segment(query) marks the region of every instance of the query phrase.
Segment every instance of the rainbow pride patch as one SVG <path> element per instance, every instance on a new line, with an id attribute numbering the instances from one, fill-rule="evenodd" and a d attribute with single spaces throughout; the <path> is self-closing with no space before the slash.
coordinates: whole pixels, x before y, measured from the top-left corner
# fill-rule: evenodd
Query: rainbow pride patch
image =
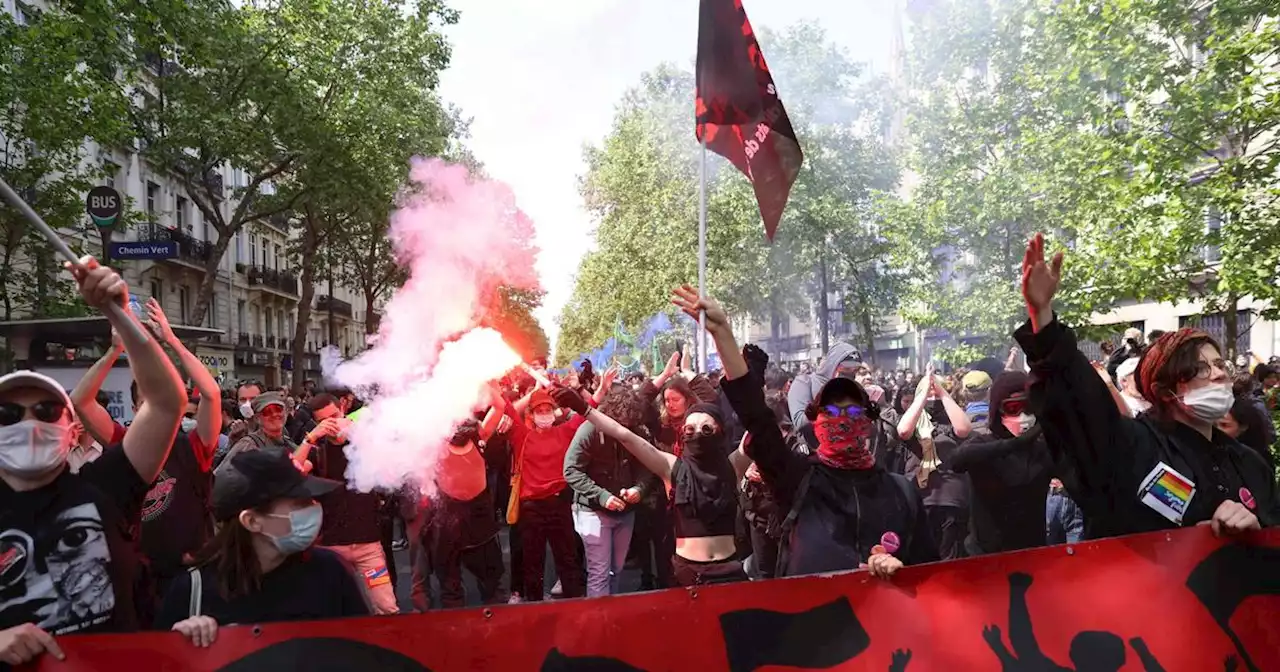
<path id="1" fill-rule="evenodd" d="M 1143 503 L 1176 524 L 1181 525 L 1189 503 L 1194 496 L 1196 488 L 1193 482 L 1161 461 L 1144 479 L 1138 494 Z"/>

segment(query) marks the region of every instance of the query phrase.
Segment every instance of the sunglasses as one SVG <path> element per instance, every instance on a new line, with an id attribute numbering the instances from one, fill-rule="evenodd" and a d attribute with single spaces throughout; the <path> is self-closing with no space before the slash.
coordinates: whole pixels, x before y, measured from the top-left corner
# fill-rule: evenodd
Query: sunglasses
<path id="1" fill-rule="evenodd" d="M 1027 406 L 1027 402 L 1025 398 L 1010 398 L 1001 403 L 1001 409 L 1004 415 L 1019 415 L 1023 413 Z"/>
<path id="2" fill-rule="evenodd" d="M 258 414 L 263 417 L 276 417 L 284 415 L 284 410 L 282 407 L 275 405 L 269 405 Z"/>
<path id="3" fill-rule="evenodd" d="M 856 405 L 842 406 L 831 404 L 822 407 L 823 413 L 829 416 L 837 418 L 843 416 L 851 418 L 861 417 L 865 410 L 860 406 Z"/>
<path id="4" fill-rule="evenodd" d="M 705 424 L 700 426 L 688 425 L 684 426 L 683 431 L 683 436 L 686 438 L 691 438 L 698 435 L 705 437 L 707 437 L 715 435 L 717 431 L 714 427 L 708 424 Z"/>
<path id="5" fill-rule="evenodd" d="M 0 403 L 0 426 L 10 426 L 22 421 L 28 410 L 38 421 L 51 423 L 62 419 L 67 407 L 64 402 L 52 400 L 46 400 L 27 406 L 12 402 L 6 402 Z"/>

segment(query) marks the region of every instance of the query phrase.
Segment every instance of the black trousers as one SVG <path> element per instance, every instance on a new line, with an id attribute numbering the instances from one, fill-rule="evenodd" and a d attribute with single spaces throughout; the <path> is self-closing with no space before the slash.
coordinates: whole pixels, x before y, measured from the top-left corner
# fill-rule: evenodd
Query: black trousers
<path id="1" fill-rule="evenodd" d="M 496 536 L 479 546 L 468 548 L 451 547 L 437 549 L 439 556 L 434 563 L 436 575 L 441 587 L 441 600 L 444 608 L 458 608 L 466 606 L 462 572 L 464 567 L 476 577 L 481 599 L 484 604 L 494 604 L 504 600 L 499 596 L 503 571 L 503 562 L 501 549 Z"/>
<path id="2" fill-rule="evenodd" d="M 675 579 L 679 586 L 685 587 L 701 585 L 712 585 L 745 581 L 749 580 L 739 560 L 712 561 L 706 562 L 689 560 L 674 554 L 672 564 Z"/>
<path id="3" fill-rule="evenodd" d="M 668 503 L 664 500 L 655 505 L 643 504 L 635 509 L 635 526 L 633 534 L 631 550 L 635 553 L 641 576 L 642 589 L 662 589 L 676 586 L 673 576 L 672 561 L 675 550 L 674 528 Z"/>
<path id="4" fill-rule="evenodd" d="M 941 560 L 952 560 L 966 557 L 964 546 L 964 541 L 968 534 L 969 510 L 964 508 L 949 506 L 926 507 L 926 515 L 933 535 L 937 544 Z"/>
<path id="5" fill-rule="evenodd" d="M 524 596 L 527 601 L 541 601 L 546 588 L 544 572 L 546 545 L 550 545 L 557 573 L 560 579 L 564 598 L 585 597 L 585 572 L 578 549 L 579 541 L 573 525 L 570 492 L 567 488 L 555 497 L 538 500 L 526 500 L 521 502 L 519 523 L 523 554 L 522 561 Z"/>
<path id="6" fill-rule="evenodd" d="M 752 564 L 756 579 L 773 579 L 776 575 L 779 546 L 779 541 L 767 535 L 765 529 L 749 524 L 750 535 L 753 558 Z"/>

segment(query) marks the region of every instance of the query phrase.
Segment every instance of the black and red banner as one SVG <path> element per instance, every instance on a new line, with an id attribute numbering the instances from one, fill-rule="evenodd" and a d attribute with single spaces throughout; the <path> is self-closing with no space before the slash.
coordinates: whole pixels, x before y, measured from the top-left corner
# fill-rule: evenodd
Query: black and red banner
<path id="1" fill-rule="evenodd" d="M 39 670 L 70 672 L 134 670 L 170 671 L 282 672 L 286 670 L 471 671 L 655 671 L 744 672 L 760 669 L 889 670 L 893 672 L 1063 670 L 1229 672 L 1280 671 L 1280 532 L 1267 530 L 1230 543 L 1214 538 L 1206 527 L 1185 529 L 906 568 L 889 583 L 860 572 L 559 602 L 435 612 L 428 614 L 222 628 L 213 647 L 199 650 L 175 633 L 59 637 L 66 661 L 43 658 Z"/>
<path id="2" fill-rule="evenodd" d="M 697 59 L 696 135 L 710 150 L 726 158 L 752 182 L 768 240 L 773 239 L 792 187 L 800 171 L 803 155 L 793 128 L 781 101 L 741 0 L 701 0 Z"/>

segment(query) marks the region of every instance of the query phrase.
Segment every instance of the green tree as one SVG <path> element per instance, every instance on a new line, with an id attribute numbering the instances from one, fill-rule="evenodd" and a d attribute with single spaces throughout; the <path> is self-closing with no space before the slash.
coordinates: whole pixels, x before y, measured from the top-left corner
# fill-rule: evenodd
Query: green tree
<path id="1" fill-rule="evenodd" d="M 54 229 L 96 237 L 84 216 L 83 194 L 102 174 L 101 167 L 84 162 L 82 149 L 87 139 L 109 147 L 128 138 L 124 110 L 111 87 L 104 86 L 94 73 L 81 67 L 95 51 L 85 24 L 76 16 L 56 6 L 44 11 L 26 11 L 24 26 L 7 13 L 0 14 L 0 174 Z M 67 317 L 87 314 L 87 309 L 61 275 L 61 261 L 40 234 L 12 206 L 0 202 L 0 301 L 4 321 L 22 316 Z"/>
<path id="2" fill-rule="evenodd" d="M 1111 176 L 1124 202 L 1138 206 L 1087 220 L 1090 233 L 1105 234 L 1094 259 L 1121 260 L 1126 270 L 1110 299 L 1129 297 L 1162 301 L 1201 300 L 1208 311 L 1225 314 L 1225 348 L 1234 356 L 1237 333 L 1249 325 L 1237 325 L 1236 307 L 1247 296 L 1268 303 L 1267 317 L 1280 317 L 1280 128 L 1280 75 L 1276 45 L 1280 43 L 1280 11 L 1273 1 L 1227 0 L 1211 3 L 1187 3 L 1170 0 L 1107 1 L 1100 3 L 1064 2 L 1046 19 L 1044 31 L 1066 46 L 1045 70 L 1055 76 L 1077 76 L 1105 85 L 1114 104 L 1109 121 L 1125 141 L 1122 156 L 1131 169 Z"/>
<path id="3" fill-rule="evenodd" d="M 876 256 L 869 248 L 889 242 L 872 234 L 870 204 L 878 190 L 892 188 L 897 174 L 889 152 L 878 139 L 885 122 L 882 103 L 860 67 L 829 42 L 820 27 L 804 23 L 781 33 L 761 32 L 761 42 L 807 157 L 773 246 L 766 244 L 749 182 L 716 154 L 708 154 L 708 289 L 734 313 L 770 320 L 775 331 L 786 315 L 820 295 L 816 271 L 836 243 L 852 263 Z M 631 330 L 668 304 L 668 292 L 675 285 L 696 280 L 699 148 L 692 134 L 693 75 L 667 64 L 649 73 L 620 102 L 612 131 L 598 147 L 588 147 L 581 194 L 597 222 L 596 250 L 586 256 L 579 267 L 574 294 L 561 315 L 557 362 L 595 349 L 612 335 L 618 317 Z M 851 286 L 878 297 L 854 272 L 834 275 L 848 266 L 832 258 L 831 287 Z"/>
<path id="4" fill-rule="evenodd" d="M 134 109 L 135 126 L 144 143 L 143 156 L 174 174 L 217 235 L 191 319 L 201 321 L 212 294 L 218 264 L 235 234 L 248 223 L 293 211 L 314 186 L 294 179 L 290 189 L 275 190 L 267 186 L 287 182 L 297 173 L 315 176 L 322 165 L 351 167 L 337 158 L 358 154 L 343 144 L 355 130 L 343 124 L 395 124 L 405 120 L 408 102 L 423 102 L 422 91 L 434 91 L 450 53 L 438 27 L 456 20 L 456 14 L 437 1 L 410 3 L 399 0 L 287 0 L 247 3 L 237 7 L 211 0 L 141 8 L 131 21 L 140 64 L 155 63 L 150 75 L 141 67 L 143 87 L 149 92 Z M 244 173 L 244 184 L 228 189 L 214 173 L 226 164 Z M 430 104 L 415 111 L 430 123 L 444 118 L 432 95 Z M 221 203 L 229 196 L 236 197 L 236 205 L 224 213 Z M 399 129 L 387 128 L 384 135 L 394 135 Z"/>

